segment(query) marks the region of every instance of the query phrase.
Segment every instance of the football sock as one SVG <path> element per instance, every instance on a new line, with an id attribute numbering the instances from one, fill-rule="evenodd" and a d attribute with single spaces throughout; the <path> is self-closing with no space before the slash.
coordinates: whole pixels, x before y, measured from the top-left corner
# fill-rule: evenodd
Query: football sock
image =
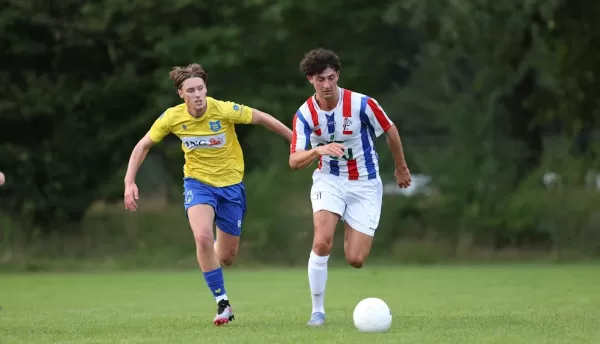
<path id="1" fill-rule="evenodd" d="M 312 299 L 312 312 L 320 312 L 325 313 L 324 306 L 324 300 L 327 277 L 327 264 L 329 256 L 319 256 L 311 250 L 308 262 L 308 275 L 310 288 Z"/>
<path id="2" fill-rule="evenodd" d="M 208 287 L 211 291 L 216 300 L 217 303 L 222 300 L 228 300 L 225 289 L 224 284 L 223 272 L 221 267 L 216 269 L 208 272 L 203 273 L 206 283 Z"/>

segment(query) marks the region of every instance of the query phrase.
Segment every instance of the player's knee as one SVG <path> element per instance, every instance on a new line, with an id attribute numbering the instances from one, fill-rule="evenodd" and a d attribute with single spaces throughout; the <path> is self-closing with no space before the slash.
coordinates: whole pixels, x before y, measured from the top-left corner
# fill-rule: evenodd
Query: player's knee
<path id="1" fill-rule="evenodd" d="M 196 245 L 200 250 L 205 251 L 211 250 L 213 249 L 214 241 L 212 234 L 212 233 L 209 228 L 208 230 L 202 230 L 194 231 L 194 237 Z"/>
<path id="2" fill-rule="evenodd" d="M 360 268 L 364 265 L 366 256 L 359 254 L 347 254 L 346 256 L 346 260 L 348 264 L 355 268 Z"/>
<path id="3" fill-rule="evenodd" d="M 317 255 L 321 256 L 325 256 L 330 254 L 332 248 L 333 238 L 325 237 L 323 238 L 315 238 L 312 249 Z"/>
<path id="4" fill-rule="evenodd" d="M 317 255 L 321 256 L 325 256 L 330 254 L 332 248 L 333 242 L 333 235 L 326 235 L 327 231 L 322 227 L 317 226 L 315 229 L 315 236 L 313 240 L 313 245 L 312 249 Z"/>

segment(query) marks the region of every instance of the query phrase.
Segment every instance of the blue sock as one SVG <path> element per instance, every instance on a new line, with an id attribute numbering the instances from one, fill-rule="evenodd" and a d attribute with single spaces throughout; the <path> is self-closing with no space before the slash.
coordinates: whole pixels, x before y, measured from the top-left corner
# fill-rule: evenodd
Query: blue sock
<path id="1" fill-rule="evenodd" d="M 224 283 L 223 272 L 221 267 L 216 269 L 208 272 L 204 272 L 203 274 L 208 287 L 211 291 L 217 302 L 224 299 L 227 299 Z"/>

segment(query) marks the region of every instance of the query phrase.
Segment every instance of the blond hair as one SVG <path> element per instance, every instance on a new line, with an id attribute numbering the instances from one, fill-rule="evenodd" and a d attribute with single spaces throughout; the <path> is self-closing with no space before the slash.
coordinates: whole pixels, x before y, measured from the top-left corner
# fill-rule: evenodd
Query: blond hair
<path id="1" fill-rule="evenodd" d="M 207 83 L 207 73 L 201 65 L 196 63 L 194 63 L 183 67 L 179 66 L 173 67 L 169 74 L 170 79 L 173 81 L 174 86 L 178 89 L 180 89 L 184 81 L 190 78 L 197 77 L 202 78 L 205 83 Z"/>

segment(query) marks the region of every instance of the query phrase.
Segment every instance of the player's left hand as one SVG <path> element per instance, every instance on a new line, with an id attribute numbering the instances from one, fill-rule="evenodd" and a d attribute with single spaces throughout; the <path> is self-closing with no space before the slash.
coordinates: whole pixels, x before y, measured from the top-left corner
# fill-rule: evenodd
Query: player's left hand
<path id="1" fill-rule="evenodd" d="M 410 172 L 407 166 L 404 166 L 400 167 L 396 167 L 395 171 L 395 175 L 397 182 L 398 186 L 401 188 L 408 188 L 411 184 L 411 179 Z"/>

